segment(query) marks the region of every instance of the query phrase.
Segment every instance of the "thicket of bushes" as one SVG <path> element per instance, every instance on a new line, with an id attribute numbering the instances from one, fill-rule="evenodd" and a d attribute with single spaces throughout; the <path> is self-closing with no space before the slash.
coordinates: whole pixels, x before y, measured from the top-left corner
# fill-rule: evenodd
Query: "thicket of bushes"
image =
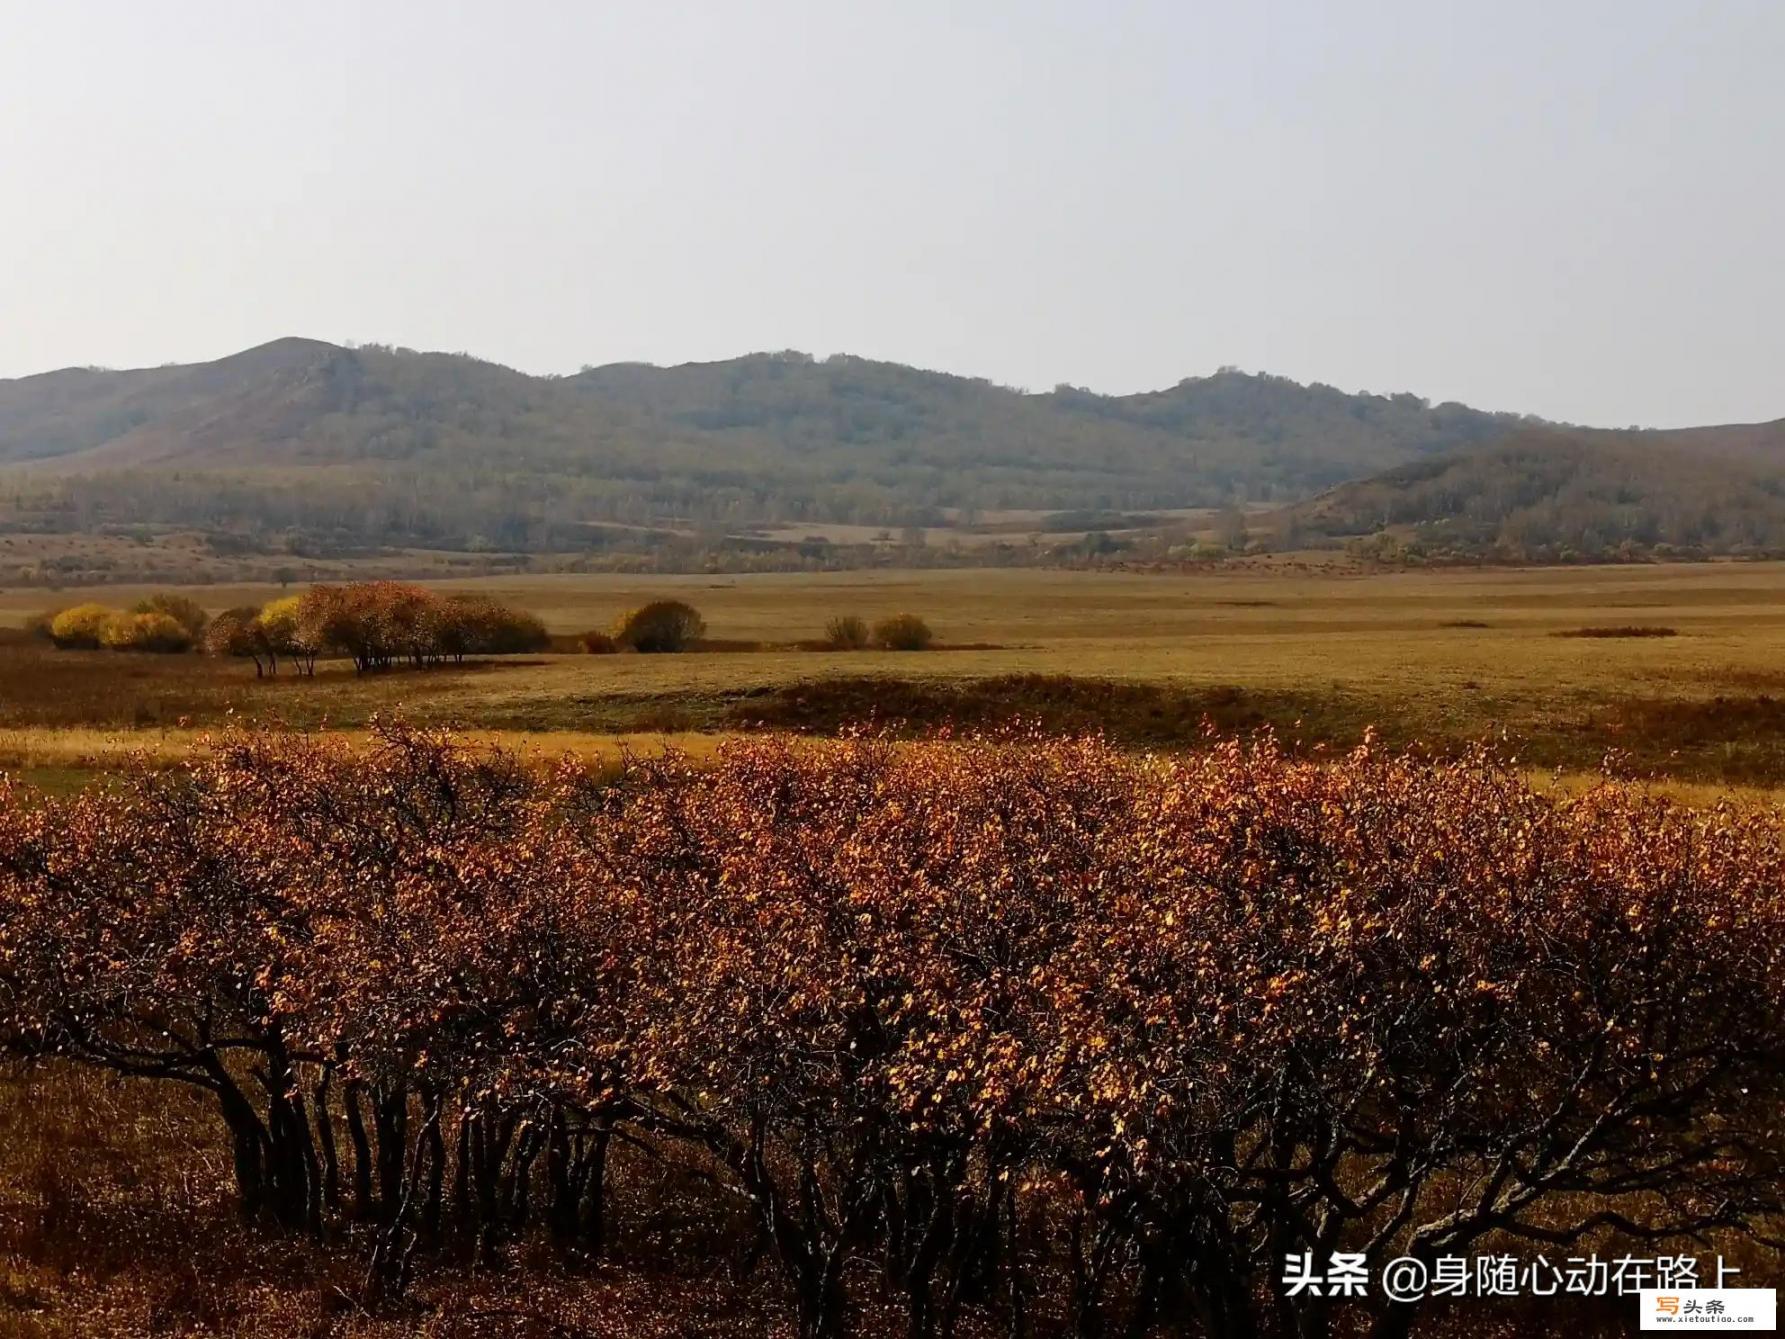
<path id="1" fill-rule="evenodd" d="M 876 624 L 873 631 L 874 643 L 882 649 L 901 651 L 928 650 L 933 640 L 933 634 L 925 621 L 917 615 L 904 613 L 889 617 Z"/>
<path id="2" fill-rule="evenodd" d="M 33 626 L 62 648 L 181 652 L 197 648 L 211 654 L 252 659 L 258 675 L 276 675 L 281 660 L 303 673 L 313 673 L 317 658 L 334 655 L 352 659 L 359 670 L 383 669 L 402 662 L 417 665 L 463 660 L 465 656 L 524 653 L 549 649 L 550 638 L 538 617 L 480 595 L 437 593 L 416 585 L 386 580 L 321 586 L 265 604 L 228 609 L 213 619 L 191 598 L 171 593 L 157 594 L 123 612 L 95 602 L 78 605 L 33 620 Z"/>
<path id="3" fill-rule="evenodd" d="M 550 638 L 542 622 L 531 614 L 479 595 L 441 595 L 415 585 L 383 581 L 313 587 L 300 596 L 284 597 L 257 610 L 248 606 L 220 613 L 206 638 L 206 649 L 213 654 L 252 658 L 258 673 L 276 674 L 281 657 L 308 674 L 319 656 L 336 655 L 351 659 L 359 671 L 383 669 L 402 662 L 417 666 L 465 659 L 467 655 L 513 654 L 549 649 Z"/>
<path id="4" fill-rule="evenodd" d="M 317 659 L 332 656 L 351 658 L 360 671 L 461 660 L 465 657 L 551 650 L 552 639 L 537 617 L 479 595 L 441 595 L 417 584 L 372 581 L 315 587 L 262 605 L 226 609 L 213 620 L 192 599 L 174 594 L 156 595 L 123 612 L 97 603 L 82 604 L 33 620 L 35 628 L 62 648 L 176 651 L 198 648 L 214 655 L 252 659 L 258 675 L 276 675 L 282 662 L 302 673 L 313 673 Z M 623 614 L 609 632 L 591 631 L 569 640 L 586 653 L 675 653 L 697 648 L 707 629 L 700 611 L 680 600 L 653 601 Z M 835 649 L 925 650 L 935 643 L 933 633 L 923 618 L 905 612 L 869 625 L 857 615 L 832 618 L 825 628 L 825 644 Z"/>
<path id="5" fill-rule="evenodd" d="M 583 633 L 576 641 L 583 654 L 604 655 L 617 653 L 621 648 L 612 634 L 596 630 Z"/>
<path id="6" fill-rule="evenodd" d="M 649 603 L 625 614 L 616 623 L 612 639 L 616 648 L 627 648 L 643 653 L 674 653 L 689 649 L 707 631 L 704 619 L 693 607 L 682 601 L 667 600 Z"/>
<path id="7" fill-rule="evenodd" d="M 828 621 L 825 631 L 825 643 L 833 649 L 846 650 L 863 650 L 870 644 L 871 634 L 865 621 L 858 616 L 838 616 Z"/>
<path id="8" fill-rule="evenodd" d="M 695 1229 L 674 1250 L 779 1266 L 809 1336 L 841 1333 L 864 1298 L 904 1297 L 914 1335 L 1061 1316 L 1079 1333 L 1317 1334 L 1350 1306 L 1381 1336 L 1406 1334 L 1412 1310 L 1283 1291 L 1285 1254 L 1435 1257 L 1522 1238 L 1555 1254 L 1607 1228 L 1626 1237 L 1762 1229 L 1785 1187 L 1785 848 L 1776 816 L 1736 809 L 1691 812 L 1613 785 L 1558 803 L 1481 757 L 1441 766 L 1361 751 L 1335 764 L 1294 763 L 1267 745 L 1143 760 L 1090 744 L 737 745 L 698 769 L 673 757 L 547 775 L 398 728 L 361 756 L 342 743 L 242 734 L 190 768 L 60 800 L 0 803 L 0 1037 L 14 1050 L 200 1088 L 214 1096 L 249 1217 L 318 1233 L 357 1223 L 373 1290 L 387 1296 L 442 1253 L 472 1249 L 493 1262 L 533 1233 L 585 1254 L 601 1249 L 621 1165 L 685 1201 Z"/>
<path id="9" fill-rule="evenodd" d="M 926 621 L 914 614 L 902 613 L 882 620 L 870 627 L 861 617 L 851 615 L 832 618 L 825 627 L 824 645 L 837 650 L 858 650 L 873 646 L 886 650 L 926 650 L 933 644 L 934 636 Z"/>
<path id="10" fill-rule="evenodd" d="M 171 592 L 153 595 L 124 611 L 98 603 L 81 604 L 33 619 L 31 629 L 49 637 L 59 648 L 133 650 L 170 653 L 191 650 L 206 630 L 207 614 L 194 600 Z"/>

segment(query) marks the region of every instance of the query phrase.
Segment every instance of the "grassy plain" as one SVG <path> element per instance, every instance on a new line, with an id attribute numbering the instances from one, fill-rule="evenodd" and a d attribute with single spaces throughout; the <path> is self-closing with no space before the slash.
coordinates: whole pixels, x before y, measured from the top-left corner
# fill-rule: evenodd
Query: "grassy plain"
<path id="1" fill-rule="evenodd" d="M 1174 575 L 1017 569 L 672 577 L 582 575 L 485 578 L 440 583 L 443 589 L 481 591 L 535 611 L 558 634 L 608 626 L 622 610 L 652 598 L 685 598 L 703 611 L 718 649 L 671 656 L 539 655 L 455 668 L 362 677 L 328 664 L 312 679 L 257 680 L 247 662 L 57 651 L 15 638 L 0 648 L 0 764 L 54 773 L 139 745 L 175 755 L 199 732 L 238 718 L 357 729 L 384 712 L 557 748 L 593 749 L 614 735 L 699 737 L 763 726 L 822 732 L 865 719 L 915 726 L 996 726 L 1015 716 L 1060 729 L 1102 728 L 1137 745 L 1170 746 L 1198 739 L 1205 719 L 1234 730 L 1268 724 L 1302 745 L 1347 746 L 1373 725 L 1387 741 L 1449 747 L 1474 739 L 1502 739 L 1534 768 L 1591 769 L 1615 749 L 1638 771 L 1708 785 L 1785 783 L 1785 564 L 1709 564 L 1342 574 L 1288 566 Z M 870 621 L 903 610 L 923 614 L 946 646 L 926 653 L 818 652 L 808 646 L 832 615 L 855 612 Z M 47 596 L 35 589 L 0 591 L 0 626 L 17 626 L 55 600 L 129 603 L 150 588 L 115 586 Z M 190 587 L 209 608 L 259 602 L 280 593 L 276 586 Z M 1557 636 L 1601 627 L 1672 628 L 1677 636 Z"/>

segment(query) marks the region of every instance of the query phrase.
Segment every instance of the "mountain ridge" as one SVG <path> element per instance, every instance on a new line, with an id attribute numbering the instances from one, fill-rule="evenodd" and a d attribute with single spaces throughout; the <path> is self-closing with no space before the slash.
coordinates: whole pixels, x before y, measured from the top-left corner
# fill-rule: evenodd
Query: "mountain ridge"
<path id="1" fill-rule="evenodd" d="M 857 356 L 780 352 L 669 366 L 621 361 L 562 376 L 537 376 L 464 353 L 424 352 L 285 336 L 209 362 L 120 370 L 68 368 L 0 381 L 0 466 L 17 494 L 0 524 L 14 530 L 144 525 L 314 535 L 331 542 L 403 542 L 442 547 L 581 548 L 597 523 L 731 528 L 822 523 L 886 526 L 933 524 L 940 515 L 1006 510 L 1135 512 L 1302 503 L 1340 487 L 1484 450 L 1512 436 L 1633 440 L 1657 451 L 1779 468 L 1773 424 L 1622 433 L 1430 401 L 1411 393 L 1368 394 L 1228 368 L 1154 391 L 1109 396 L 1065 385 L 1039 392 Z"/>
<path id="2" fill-rule="evenodd" d="M 1044 398 L 1066 393 L 1108 400 L 1129 400 L 1166 395 L 1187 386 L 1229 377 L 1270 379 L 1345 396 L 1394 398 L 1408 394 L 1360 390 L 1351 392 L 1321 381 L 1303 382 L 1268 372 L 1247 372 L 1230 364 L 1208 374 L 1188 374 L 1169 385 L 1128 392 L 1104 392 L 1065 382 L 1046 390 L 1034 390 L 978 375 L 842 351 L 819 355 L 798 349 L 754 350 L 723 358 L 661 363 L 645 359 L 622 359 L 602 364 L 584 364 L 576 373 L 529 372 L 498 360 L 462 350 L 420 349 L 381 342 L 337 342 L 304 335 L 281 335 L 211 359 L 120 367 L 98 364 L 73 364 L 0 378 L 0 386 L 70 375 L 98 376 L 170 373 L 235 364 L 287 353 L 341 354 L 363 350 L 384 351 L 412 357 L 466 360 L 501 370 L 532 381 L 560 381 L 627 369 L 671 373 L 757 362 L 782 362 L 821 365 L 836 362 L 902 370 L 923 376 L 968 383 L 1031 398 Z M 1519 417 L 1538 417 L 1509 411 L 1482 411 L 1489 413 L 1507 412 Z"/>

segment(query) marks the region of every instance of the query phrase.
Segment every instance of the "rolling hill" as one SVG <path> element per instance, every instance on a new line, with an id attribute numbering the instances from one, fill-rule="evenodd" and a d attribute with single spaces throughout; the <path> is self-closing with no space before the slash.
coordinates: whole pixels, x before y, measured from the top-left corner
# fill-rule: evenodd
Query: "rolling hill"
<path id="1" fill-rule="evenodd" d="M 576 528 L 591 521 L 731 525 L 823 521 L 891 526 L 933 519 L 944 509 L 1153 509 L 1301 498 L 1336 482 L 1501 436 L 1520 420 L 1452 405 L 1431 408 L 1415 397 L 1358 395 L 1226 371 L 1152 394 L 1115 397 L 1068 389 L 1032 395 L 982 381 L 858 358 L 771 354 L 667 368 L 622 363 L 566 377 L 533 377 L 471 357 L 283 339 L 212 363 L 126 371 L 74 369 L 0 382 L 0 467 L 28 497 L 34 523 L 241 526 L 525 547 L 575 541 Z"/>
<path id="2" fill-rule="evenodd" d="M 1785 551 L 1785 420 L 1767 424 L 1639 433 L 1522 430 L 1494 443 L 1400 466 L 1373 478 L 1340 486 L 1287 512 L 1301 533 L 1329 538 L 1374 537 L 1379 552 L 1417 557 L 1487 557 L 1517 562 L 1665 555 L 1772 554 Z"/>
<path id="3" fill-rule="evenodd" d="M 1015 512 L 1115 515 L 1276 503 L 1300 533 L 1326 539 L 1391 530 L 1441 547 L 1603 550 L 1623 541 L 1721 550 L 1785 546 L 1774 508 L 1784 452 L 1778 424 L 1622 435 L 1570 429 L 1403 394 L 1371 395 L 1226 370 L 1155 392 L 1111 397 L 1068 387 L 1033 394 L 979 380 L 855 357 L 774 353 L 671 367 L 618 363 L 562 377 L 532 376 L 469 356 L 284 338 L 210 363 L 133 370 L 69 369 L 0 383 L 0 526 L 15 533 L 177 528 L 313 553 L 392 543 L 462 550 L 583 551 L 654 544 L 673 533 L 710 548 L 774 526 L 903 527 Z"/>

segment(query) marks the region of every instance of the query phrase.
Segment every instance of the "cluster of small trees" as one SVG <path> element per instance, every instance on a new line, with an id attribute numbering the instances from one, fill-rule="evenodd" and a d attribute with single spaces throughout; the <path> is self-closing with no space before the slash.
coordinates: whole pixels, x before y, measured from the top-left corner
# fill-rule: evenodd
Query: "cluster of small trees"
<path id="1" fill-rule="evenodd" d="M 828 647 L 840 650 L 860 650 L 872 646 L 887 650 L 907 651 L 929 649 L 934 639 L 932 631 L 922 618 L 913 614 L 903 613 L 883 619 L 871 627 L 857 615 L 833 617 L 826 625 L 824 641 Z"/>
<path id="2" fill-rule="evenodd" d="M 312 673 L 318 656 L 335 655 L 350 658 L 358 671 L 385 669 L 402 662 L 416 666 L 462 660 L 467 655 L 511 654 L 546 649 L 551 641 L 542 623 L 533 615 L 478 595 L 441 595 L 418 586 L 397 582 L 379 581 L 316 587 L 298 596 L 283 597 L 259 608 L 241 607 L 224 611 L 209 626 L 203 646 L 212 654 L 253 659 L 258 675 L 276 675 L 282 659 L 302 673 Z"/>
<path id="3" fill-rule="evenodd" d="M 1776 816 L 1734 809 L 1688 811 L 1613 785 L 1557 803 L 1481 757 L 1441 766 L 1361 751 L 1335 764 L 1290 761 L 1266 743 L 1159 761 L 1076 743 L 738 745 L 699 769 L 673 756 L 542 776 L 508 759 L 396 728 L 367 754 L 280 734 L 240 734 L 189 769 L 48 803 L 0 802 L 0 1038 L 15 1050 L 206 1090 L 229 1136 L 244 1211 L 316 1233 L 353 1219 L 372 1245 L 368 1278 L 390 1290 L 454 1244 L 493 1258 L 528 1233 L 593 1252 L 609 1233 L 622 1166 L 680 1195 L 746 1206 L 744 1234 L 729 1246 L 701 1234 L 682 1248 L 777 1262 L 808 1336 L 843 1333 L 863 1295 L 904 1298 L 913 1335 L 1062 1315 L 1081 1333 L 1325 1334 L 1342 1306 L 1379 1336 L 1405 1335 L 1413 1308 L 1282 1289 L 1285 1256 L 1464 1254 L 1489 1238 L 1553 1254 L 1606 1229 L 1632 1240 L 1763 1229 L 1785 1189 L 1785 848 Z"/>
<path id="4" fill-rule="evenodd" d="M 606 654 L 629 649 L 644 653 L 680 652 L 695 647 L 706 632 L 705 621 L 696 609 L 681 600 L 651 602 L 627 613 L 617 621 L 611 633 L 589 632 L 580 639 L 583 649 L 590 654 Z M 925 620 L 913 614 L 897 614 L 870 626 L 858 616 L 841 616 L 831 619 L 825 627 L 824 644 L 832 649 L 853 650 L 875 647 L 890 650 L 921 650 L 929 648 L 935 639 Z"/>
<path id="5" fill-rule="evenodd" d="M 197 648 L 213 655 L 252 659 L 258 676 L 276 675 L 282 661 L 300 673 L 312 674 L 318 657 L 339 656 L 351 659 L 360 672 L 406 663 L 416 666 L 463 660 L 466 656 L 525 653 L 549 649 L 551 640 L 542 622 L 533 615 L 477 594 L 439 594 L 417 585 L 390 581 L 369 581 L 336 586 L 323 585 L 258 606 L 234 607 L 211 619 L 197 601 L 175 593 L 156 594 L 123 611 L 97 602 L 80 604 L 34 620 L 34 626 L 61 648 L 182 652 Z"/>
<path id="6" fill-rule="evenodd" d="M 127 650 L 170 653 L 190 650 L 204 634 L 208 620 L 206 612 L 195 601 L 175 593 L 157 593 L 124 610 L 98 603 L 83 603 L 34 619 L 34 627 L 61 648 Z"/>

